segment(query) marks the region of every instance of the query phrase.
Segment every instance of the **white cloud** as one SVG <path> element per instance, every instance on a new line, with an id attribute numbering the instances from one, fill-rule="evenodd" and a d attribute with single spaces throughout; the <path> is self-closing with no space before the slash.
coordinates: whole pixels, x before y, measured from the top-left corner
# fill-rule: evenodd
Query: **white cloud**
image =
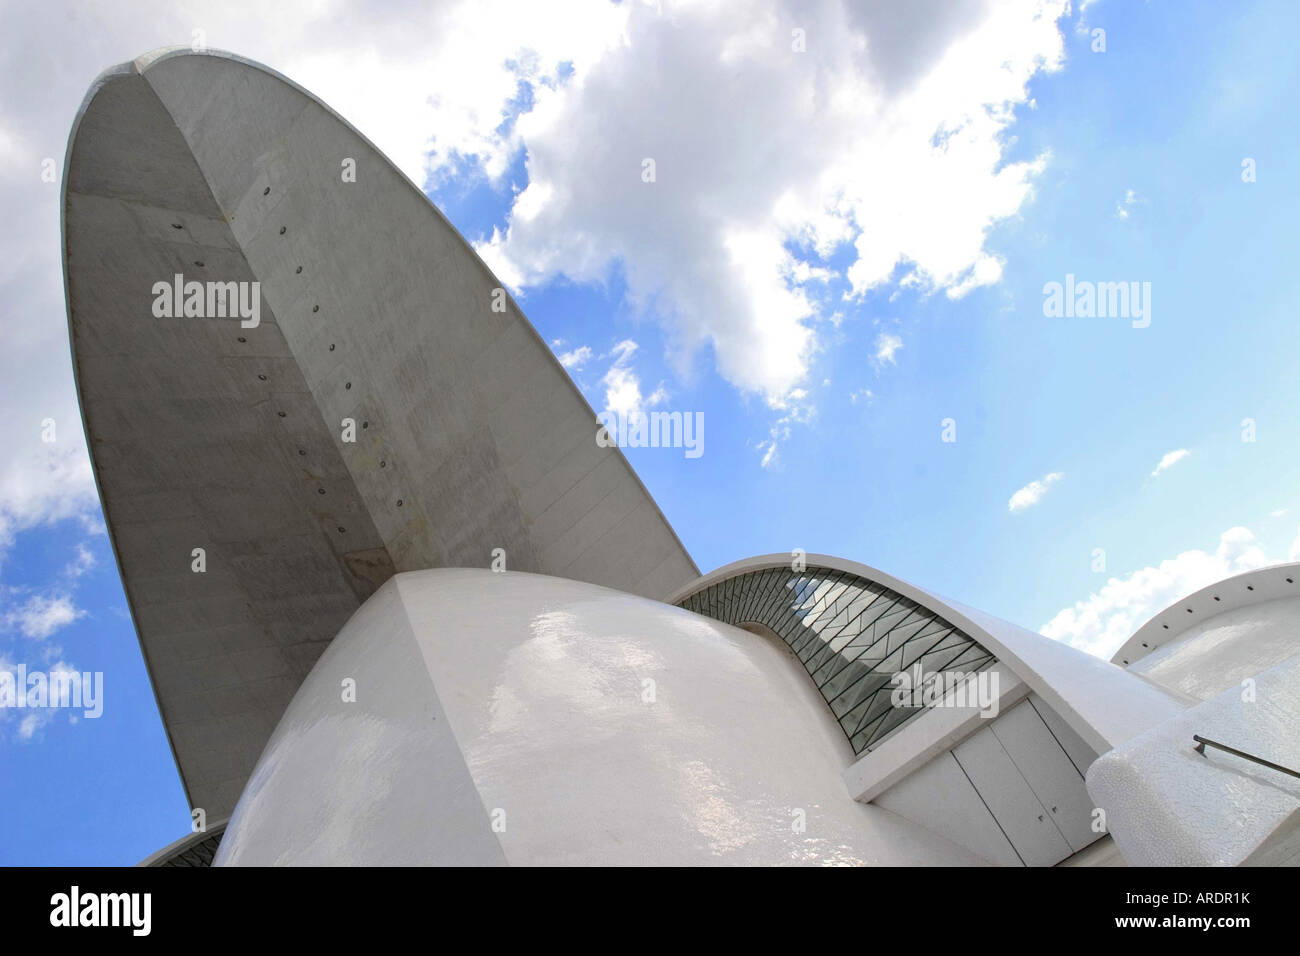
<path id="1" fill-rule="evenodd" d="M 58 232 L 58 185 L 39 181 L 42 159 L 61 161 L 75 110 L 99 70 L 157 47 L 189 41 L 202 28 L 207 43 L 265 62 L 311 90 L 356 125 L 420 185 L 456 173 L 499 180 L 514 158 L 526 154 L 530 184 L 514 198 L 508 229 L 480 247 L 503 281 L 520 289 L 561 275 L 593 282 L 620 268 L 632 303 L 663 321 L 673 358 L 683 370 L 700 347 L 711 345 L 721 375 L 740 389 L 761 394 L 777 413 L 779 436 L 794 422 L 788 404 L 820 346 L 817 329 L 837 324 L 804 290 L 833 278 L 821 258 L 847 252 L 850 295 L 859 298 L 900 271 L 911 286 L 957 295 L 1000 279 L 1001 261 L 984 246 L 990 226 L 1020 211 L 1047 156 L 1006 163 L 1016 108 L 1026 103 L 1029 80 L 1062 64 L 1061 0 L 996 5 L 980 0 L 884 5 L 829 1 L 811 7 L 780 0 L 731 0 L 722 4 L 577 1 L 560 17 L 550 5 L 515 0 L 351 6 L 314 0 L 204 4 L 105 0 L 78 4 L 70 19 L 31 5 L 6 7 L 10 54 L 0 66 L 0 153 L 10 174 L 0 185 L 8 227 L 0 236 L 0 297 L 11 314 L 0 355 L 0 442 L 10 453 L 0 465 L 0 550 L 22 529 L 71 517 L 93 522 L 96 509 L 68 359 Z M 57 420 L 59 442 L 38 448 L 36 421 Z M 641 161 L 656 158 L 657 182 L 641 183 Z M 621 401 L 632 396 L 630 378 L 606 384 Z M 806 30 L 808 52 L 791 50 L 792 27 Z"/>
<path id="2" fill-rule="evenodd" d="M 840 247 L 852 253 L 846 277 L 855 298 L 888 281 L 898 266 L 920 287 L 958 295 L 1001 278 L 1001 262 L 983 247 L 990 226 L 1020 210 L 1045 159 L 1005 163 L 1006 135 L 1032 76 L 1058 67 L 1064 52 L 1057 21 L 1066 4 L 919 3 L 901 7 L 833 2 L 810 8 L 768 0 L 737 0 L 715 4 L 626 4 L 625 42 L 609 47 L 561 91 L 520 118 L 516 131 L 527 148 L 529 184 L 517 197 L 509 226 L 480 245 L 485 258 L 518 288 L 541 284 L 560 274 L 577 281 L 600 281 L 621 264 L 632 303 L 658 312 L 681 364 L 700 346 L 711 344 L 722 377 L 775 403 L 804 380 L 818 343 L 819 306 L 803 294 L 803 282 L 822 276 L 814 258 L 789 253 L 790 242 L 823 256 Z M 810 51 L 791 52 L 791 28 L 805 29 Z M 641 181 L 645 158 L 655 160 L 655 182 Z"/>
<path id="3" fill-rule="evenodd" d="M 870 404 L 874 397 L 873 392 L 869 389 L 861 389 L 850 394 L 850 399 L 851 403 L 857 405 L 860 401 L 864 404 Z"/>
<path id="4" fill-rule="evenodd" d="M 756 447 L 763 453 L 759 465 L 766 469 L 775 467 L 779 461 L 778 453 L 780 445 L 791 437 L 793 424 L 807 424 L 816 414 L 816 407 L 809 399 L 807 391 L 801 388 L 794 388 L 784 397 L 775 401 L 774 406 L 779 414 L 775 422 L 770 426 L 768 438 L 759 442 Z"/>
<path id="5" fill-rule="evenodd" d="M 662 385 L 647 397 L 642 394 L 640 379 L 632 367 L 632 359 L 639 346 L 633 340 L 624 340 L 614 346 L 609 356 L 613 358 L 613 362 L 601 380 L 605 388 L 605 410 L 617 413 L 623 421 L 630 415 L 640 414 L 649 408 L 662 404 L 667 398 L 667 393 Z"/>
<path id="6" fill-rule="evenodd" d="M 1058 472 L 1053 472 L 1046 475 L 1041 479 L 1033 481 L 1015 492 L 1009 500 L 1009 511 L 1015 513 L 1037 504 L 1046 493 L 1051 485 L 1064 478 L 1064 473 Z"/>
<path id="7" fill-rule="evenodd" d="M 78 723 L 78 717 L 75 711 L 60 710 L 53 708 L 28 709 L 23 711 L 0 708 L 0 722 L 9 719 L 11 715 L 22 714 L 16 729 L 17 739 L 23 742 L 30 742 L 39 731 L 49 724 L 58 712 L 66 713 L 70 723 Z M 81 681 L 81 673 L 64 661 L 60 660 L 44 670 L 48 678 L 57 677 L 76 682 Z M 18 664 L 0 656 L 0 671 L 16 673 Z"/>
<path id="8" fill-rule="evenodd" d="M 37 595 L 31 596 L 21 605 L 7 612 L 4 617 L 6 626 L 19 631 L 27 638 L 44 639 L 64 627 L 85 616 L 86 612 L 76 607 L 69 595 Z"/>
<path id="9" fill-rule="evenodd" d="M 571 370 L 579 370 L 594 357 L 594 353 L 590 347 L 585 345 L 576 349 L 561 353 L 557 357 L 562 366 Z"/>
<path id="10" fill-rule="evenodd" d="M 1223 532 L 1215 551 L 1188 550 L 1155 566 L 1141 569 L 1123 578 L 1110 578 L 1100 590 L 1058 613 L 1040 629 L 1043 634 L 1107 659 L 1141 626 L 1158 612 L 1188 594 L 1228 576 L 1276 563 L 1260 548 L 1249 528 L 1235 527 Z M 1300 556 L 1300 533 L 1291 548 L 1291 561 Z"/>
<path id="11" fill-rule="evenodd" d="M 1116 217 L 1122 220 L 1126 220 L 1130 214 L 1129 209 L 1137 200 L 1137 195 L 1133 189 L 1127 189 L 1123 199 L 1117 203 L 1116 210 Z"/>
<path id="12" fill-rule="evenodd" d="M 874 358 L 877 365 L 890 364 L 896 364 L 895 355 L 897 351 L 903 347 L 903 341 L 898 335 L 890 333 L 880 333 L 877 337 L 875 343 L 875 353 Z"/>
<path id="13" fill-rule="evenodd" d="M 20 722 L 19 729 L 19 738 L 23 740 L 30 740 L 41 726 L 48 722 L 51 711 L 33 711 L 24 715 Z"/>
<path id="14" fill-rule="evenodd" d="M 1152 472 L 1150 477 L 1155 477 L 1189 456 L 1190 452 L 1186 449 L 1177 449 L 1165 454 Z"/>
<path id="15" fill-rule="evenodd" d="M 56 418 L 56 442 L 47 444 L 41 441 L 39 424 L 33 417 L 30 409 L 25 409 L 19 419 L 27 429 L 15 429 L 11 417 L 0 427 L 10 440 L 11 453 L 0 467 L 0 558 L 12 547 L 17 533 L 66 519 L 79 519 L 86 531 L 94 531 L 99 523 L 99 505 L 89 460 L 81 437 L 80 422 L 71 409 L 63 416 L 61 429 Z M 51 400 L 51 405 L 67 403 L 68 395 Z"/>
<path id="16" fill-rule="evenodd" d="M 65 568 L 65 576 L 75 580 L 96 566 L 97 560 L 94 554 L 82 543 L 78 543 L 76 547 L 76 554 L 73 560 Z"/>

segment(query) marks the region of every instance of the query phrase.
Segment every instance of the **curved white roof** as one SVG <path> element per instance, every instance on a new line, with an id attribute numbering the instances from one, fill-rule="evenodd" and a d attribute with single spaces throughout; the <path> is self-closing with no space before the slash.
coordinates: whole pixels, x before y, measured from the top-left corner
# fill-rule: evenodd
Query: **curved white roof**
<path id="1" fill-rule="evenodd" d="M 1113 664 L 1046 637 L 925 590 L 865 564 L 828 555 L 808 554 L 800 556 L 808 568 L 825 568 L 847 572 L 888 587 L 947 620 L 982 645 L 1041 697 L 1098 753 L 1102 753 L 1184 710 L 1185 702 Z M 666 600 L 675 604 L 720 581 L 765 568 L 791 567 L 792 555 L 786 552 L 748 558 L 726 565 L 679 589 Z"/>
<path id="2" fill-rule="evenodd" d="M 1235 609 L 1287 598 L 1300 598 L 1300 561 L 1269 566 L 1222 579 L 1176 601 L 1154 616 L 1134 633 L 1111 658 L 1111 662 L 1130 667 L 1156 649 L 1177 640 L 1190 629 L 1202 626 L 1206 619 Z"/>
<path id="3" fill-rule="evenodd" d="M 857 802 L 846 792 L 841 773 L 852 754 L 823 703 L 783 644 L 662 603 L 571 580 L 521 573 L 446 569 L 398 574 L 355 613 L 298 691 L 271 739 L 225 832 L 215 865 L 317 864 L 400 865 L 980 865 L 974 853 L 886 809 Z M 342 700 L 340 685 L 355 680 L 355 701 Z"/>

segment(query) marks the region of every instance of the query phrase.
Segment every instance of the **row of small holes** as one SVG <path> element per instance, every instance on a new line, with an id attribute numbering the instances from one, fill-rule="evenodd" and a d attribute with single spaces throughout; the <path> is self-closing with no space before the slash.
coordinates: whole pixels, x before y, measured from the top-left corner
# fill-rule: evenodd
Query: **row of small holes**
<path id="1" fill-rule="evenodd" d="M 287 226 L 280 226 L 279 235 L 285 235 L 287 231 Z M 318 313 L 320 309 L 319 304 L 313 304 L 312 313 Z M 267 381 L 267 375 L 260 373 L 257 378 L 261 381 Z M 298 265 L 295 270 L 295 274 L 302 274 L 303 266 Z M 299 456 L 307 456 L 306 449 L 298 449 Z M 278 411 L 277 416 L 283 418 L 287 417 L 287 413 L 283 411 Z M 397 499 L 396 503 L 397 507 L 402 507 L 404 503 L 403 499 Z M 338 533 L 346 533 L 346 529 L 342 526 L 337 526 Z M 352 382 L 346 382 L 344 390 L 351 390 Z M 247 340 L 245 336 L 239 336 L 238 341 L 245 344 Z M 386 468 L 386 460 L 381 460 L 379 464 L 380 468 Z M 179 223 L 173 223 L 173 228 L 182 229 L 183 225 Z M 325 488 L 318 488 L 318 494 L 322 495 L 326 494 Z M 263 191 L 264 196 L 268 195 L 271 187 L 267 186 Z M 330 352 L 335 351 L 336 345 L 332 342 L 329 347 Z M 362 428 L 368 430 L 368 421 L 363 421 Z M 196 266 L 203 267 L 204 263 L 200 261 L 194 261 Z"/>
<path id="2" fill-rule="evenodd" d="M 1291 576 L 1284 579 L 1289 584 L 1293 584 L 1294 580 Z M 1247 590 L 1253 592 L 1255 589 L 1253 585 L 1247 585 Z M 1193 614 L 1194 610 L 1190 607 L 1185 609 L 1189 614 Z M 1217 595 L 1212 598 L 1217 602 L 1221 602 L 1221 598 Z M 1162 624 L 1162 628 L 1168 630 L 1170 625 L 1166 624 Z M 1146 649 L 1150 646 L 1145 643 L 1141 643 L 1142 648 Z M 1128 665 L 1130 661 L 1124 660 L 1122 664 Z"/>

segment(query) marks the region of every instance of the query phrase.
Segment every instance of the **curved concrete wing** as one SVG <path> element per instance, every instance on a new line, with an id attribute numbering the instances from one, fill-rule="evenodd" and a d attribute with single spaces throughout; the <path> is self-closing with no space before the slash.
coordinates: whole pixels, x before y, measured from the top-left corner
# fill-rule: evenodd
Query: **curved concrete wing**
<path id="1" fill-rule="evenodd" d="M 658 598 L 699 573 L 620 451 L 597 445 L 595 415 L 545 345 L 479 258 L 427 198 L 362 136 L 310 94 L 270 70 L 229 55 L 182 50 L 150 55 L 104 73 L 90 90 L 69 140 L 63 198 L 65 273 L 73 362 L 90 453 L 120 570 L 162 714 L 191 803 L 215 818 L 228 813 L 287 702 L 326 644 L 361 603 L 397 571 L 450 566 L 488 566 L 499 547 L 510 569 L 551 573 Z"/>

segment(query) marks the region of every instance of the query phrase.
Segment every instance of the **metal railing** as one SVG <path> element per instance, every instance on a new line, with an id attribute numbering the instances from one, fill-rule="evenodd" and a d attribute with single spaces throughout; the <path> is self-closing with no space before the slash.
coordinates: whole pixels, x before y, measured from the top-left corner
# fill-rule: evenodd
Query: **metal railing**
<path id="1" fill-rule="evenodd" d="M 1205 747 L 1209 746 L 1243 758 L 1263 766 L 1300 778 L 1300 772 L 1288 768 L 1264 759 L 1198 735 L 1193 735 L 1192 739 L 1198 743 L 1193 749 L 1200 755 L 1205 756 Z"/>

